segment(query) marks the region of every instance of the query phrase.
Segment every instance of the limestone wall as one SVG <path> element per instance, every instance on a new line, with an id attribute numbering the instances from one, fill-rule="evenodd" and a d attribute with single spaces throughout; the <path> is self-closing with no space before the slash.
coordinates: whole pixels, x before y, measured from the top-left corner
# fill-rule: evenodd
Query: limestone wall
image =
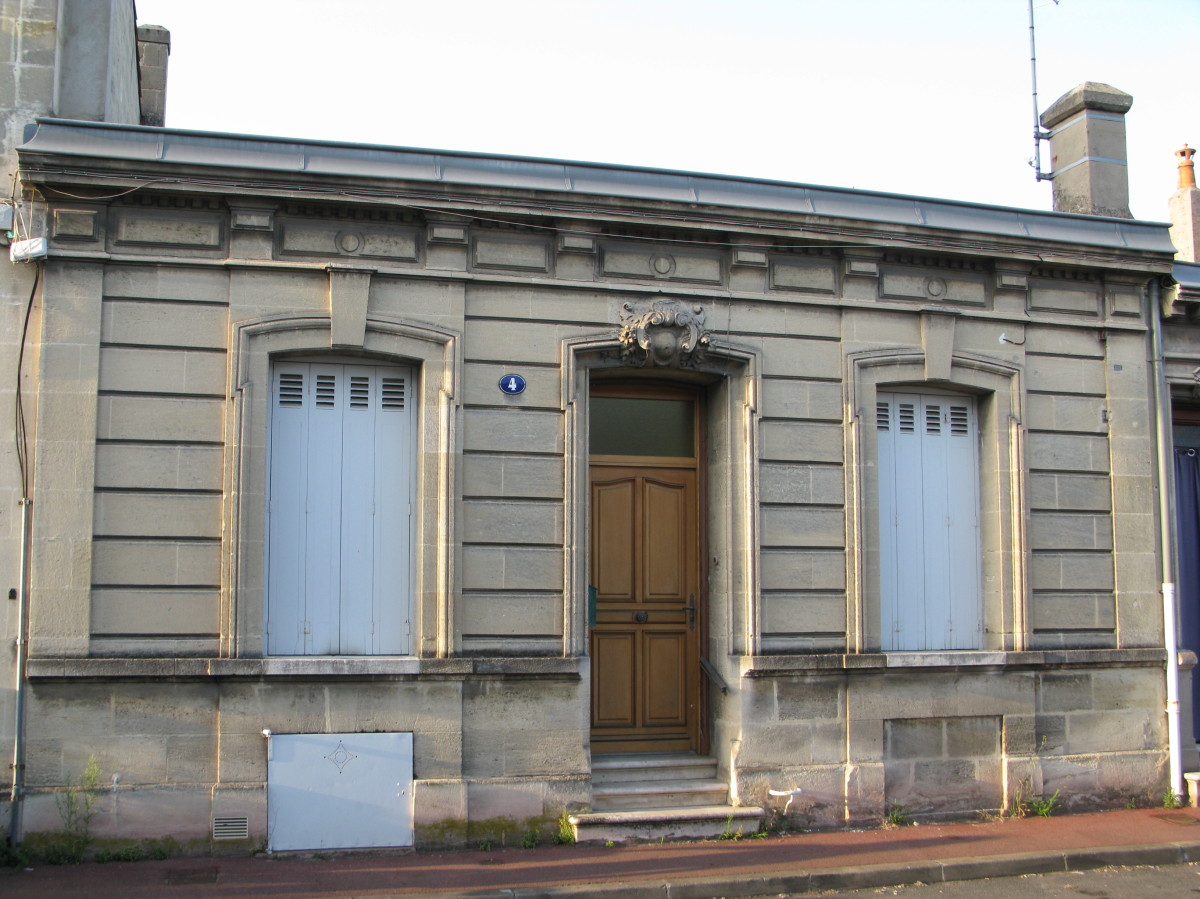
<path id="1" fill-rule="evenodd" d="M 1019 790 L 1072 793 L 1080 803 L 1114 800 L 1159 785 L 1164 754 L 1150 378 L 1141 272 L 1078 261 L 1054 267 L 993 259 L 979 252 L 812 249 L 782 237 L 770 248 L 643 226 L 523 224 L 510 227 L 391 208 L 163 194 L 102 203 L 55 203 L 41 363 L 33 710 L 37 789 L 62 783 L 103 742 L 101 768 L 121 775 L 120 808 L 172 806 L 182 833 L 201 838 L 209 816 L 231 807 L 262 821 L 263 727 L 282 732 L 396 729 L 415 733 L 417 830 L 431 842 L 471 832 L 468 822 L 541 821 L 590 798 L 586 640 L 586 470 L 580 475 L 588 380 L 618 366 L 615 336 L 626 313 L 665 295 L 700 310 L 710 337 L 710 367 L 683 374 L 705 392 L 706 655 L 730 692 L 708 686 L 707 746 L 741 802 L 766 802 L 768 789 L 803 786 L 813 821 L 868 820 L 893 803 L 937 813 L 1005 806 Z M 414 659 L 263 660 L 266 377 L 272 356 L 405 359 L 420 371 Z M 881 654 L 873 425 L 876 387 L 927 383 L 980 398 L 984 596 L 982 644 L 968 653 Z M 527 378 L 526 392 L 508 397 L 497 384 L 509 372 Z M 50 796 L 31 801 L 33 821 L 50 821 Z M 129 834 L 141 818 L 112 807 Z"/>

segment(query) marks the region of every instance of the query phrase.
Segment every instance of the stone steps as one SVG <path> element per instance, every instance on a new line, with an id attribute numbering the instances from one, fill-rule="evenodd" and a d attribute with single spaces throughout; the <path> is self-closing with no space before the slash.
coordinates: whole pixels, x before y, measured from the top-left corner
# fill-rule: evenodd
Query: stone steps
<path id="1" fill-rule="evenodd" d="M 600 812 L 570 815 L 569 819 L 578 842 L 610 842 L 649 841 L 663 839 L 712 839 L 727 835 L 748 835 L 758 829 L 763 812 L 761 808 L 718 805 L 688 808 L 658 809 Z"/>
<path id="2" fill-rule="evenodd" d="M 728 789 L 726 783 L 716 780 L 689 779 L 685 780 L 673 780 L 657 779 L 646 781 L 623 781 L 615 784 L 597 787 L 593 782 L 593 797 L 592 806 L 595 811 L 673 808 L 722 805 L 728 800 Z"/>
<path id="3" fill-rule="evenodd" d="M 716 780 L 718 771 L 716 760 L 689 753 L 640 755 L 624 754 L 594 756 L 592 762 L 592 781 L 594 786 L 605 786 L 622 782 L 646 782 L 660 780 L 684 780 L 697 779 Z"/>
<path id="4" fill-rule="evenodd" d="M 748 834 L 756 830 L 762 815 L 762 809 L 728 805 L 728 785 L 719 779 L 716 760 L 689 753 L 603 755 L 594 757 L 592 772 L 593 794 L 592 811 L 569 816 L 577 841 L 632 841 L 661 839 L 716 838 L 723 835 Z"/>

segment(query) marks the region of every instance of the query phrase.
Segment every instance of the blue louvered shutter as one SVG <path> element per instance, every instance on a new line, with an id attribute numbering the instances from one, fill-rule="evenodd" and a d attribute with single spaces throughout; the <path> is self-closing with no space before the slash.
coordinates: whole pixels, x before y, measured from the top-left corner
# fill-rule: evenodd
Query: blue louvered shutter
<path id="1" fill-rule="evenodd" d="M 267 649 L 273 655 L 331 655 L 408 654 L 411 650 L 411 517 L 413 414 L 410 399 L 411 372 L 397 367 L 309 363 L 278 363 L 273 372 L 267 546 Z"/>
<path id="2" fill-rule="evenodd" d="M 876 419 L 879 473 L 881 643 L 884 650 L 938 650 L 979 648 L 982 634 L 977 414 L 974 398 L 960 396 L 880 392 L 877 398 Z"/>

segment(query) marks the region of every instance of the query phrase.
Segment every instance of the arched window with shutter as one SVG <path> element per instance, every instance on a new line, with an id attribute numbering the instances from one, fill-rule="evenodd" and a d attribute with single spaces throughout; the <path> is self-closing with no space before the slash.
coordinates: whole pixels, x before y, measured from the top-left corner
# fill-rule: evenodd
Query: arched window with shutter
<path id="1" fill-rule="evenodd" d="M 277 362 L 272 377 L 267 515 L 267 650 L 270 655 L 403 655 L 411 652 L 411 499 L 413 480 L 412 372 L 402 367 L 335 363 Z"/>
<path id="2" fill-rule="evenodd" d="M 953 650 L 981 648 L 982 620 L 978 427 L 975 400 L 970 396 L 889 392 L 877 393 L 876 426 L 878 439 L 881 601 L 881 648 L 885 651 Z"/>

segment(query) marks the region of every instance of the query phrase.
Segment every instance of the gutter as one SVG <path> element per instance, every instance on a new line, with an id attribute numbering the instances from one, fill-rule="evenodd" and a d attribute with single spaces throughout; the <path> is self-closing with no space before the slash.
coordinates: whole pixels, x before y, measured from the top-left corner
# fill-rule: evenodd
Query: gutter
<path id="1" fill-rule="evenodd" d="M 1166 654 L 1166 713 L 1167 717 L 1170 787 L 1181 802 L 1186 795 L 1182 769 L 1182 746 L 1179 691 L 1179 651 L 1175 573 L 1175 511 L 1171 429 L 1168 414 L 1170 396 L 1166 384 L 1161 304 L 1162 290 L 1160 281 L 1156 278 L 1149 283 L 1150 314 L 1152 321 L 1152 363 L 1154 376 L 1160 526 L 1159 530 L 1162 583 L 1164 642 Z"/>

